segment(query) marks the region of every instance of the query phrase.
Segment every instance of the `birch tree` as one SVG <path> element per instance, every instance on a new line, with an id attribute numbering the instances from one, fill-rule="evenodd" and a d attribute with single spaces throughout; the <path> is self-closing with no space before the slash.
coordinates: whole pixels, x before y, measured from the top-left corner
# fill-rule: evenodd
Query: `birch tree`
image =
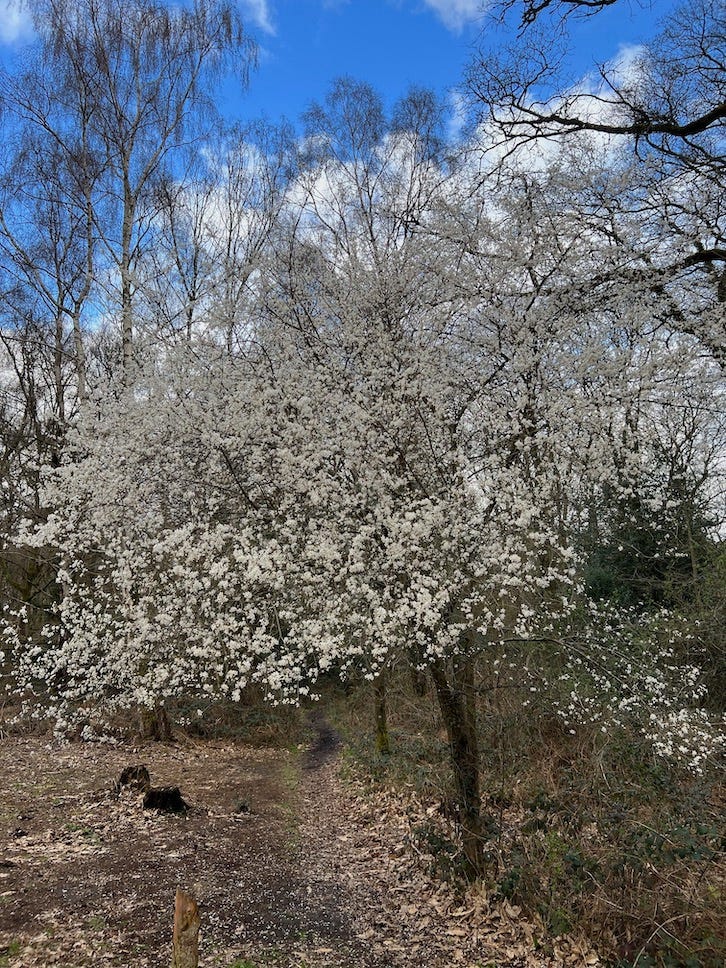
<path id="1" fill-rule="evenodd" d="M 261 269 L 273 248 L 296 163 L 292 133 L 288 127 L 257 123 L 242 127 L 236 126 L 209 139 L 201 156 L 194 152 L 185 177 L 164 177 L 153 190 L 158 210 L 159 232 L 156 245 L 147 259 L 149 280 L 144 286 L 144 299 L 150 316 L 169 332 L 181 332 L 188 342 L 204 332 L 209 339 L 221 341 L 231 356 L 251 337 L 257 298 L 255 288 Z"/>
<path id="2" fill-rule="evenodd" d="M 59 0 L 40 0 L 32 6 L 39 38 L 37 66 L 29 75 L 5 79 L 5 101 L 21 122 L 41 131 L 72 177 L 82 182 L 90 165 L 97 177 L 89 202 L 95 233 L 113 295 L 108 309 L 118 315 L 122 362 L 128 377 L 133 358 L 134 306 L 145 240 L 154 233 L 151 187 L 161 174 L 172 169 L 183 145 L 198 140 L 204 132 L 204 119 L 212 107 L 210 92 L 214 79 L 232 65 L 244 80 L 254 52 L 233 6 L 200 0 L 192 6 L 174 9 L 142 0 L 131 4 L 108 0 L 86 0 L 80 5 Z"/>

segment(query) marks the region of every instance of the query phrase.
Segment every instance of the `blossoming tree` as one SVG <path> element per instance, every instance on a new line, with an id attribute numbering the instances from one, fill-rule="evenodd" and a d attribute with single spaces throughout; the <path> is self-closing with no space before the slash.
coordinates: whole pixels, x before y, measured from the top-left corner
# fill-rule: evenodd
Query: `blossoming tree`
<path id="1" fill-rule="evenodd" d="M 520 671 L 534 690 L 549 676 L 567 685 L 573 700 L 557 707 L 564 720 L 645 716 L 647 728 L 662 740 L 671 726 L 703 746 L 707 724 L 687 711 L 701 697 L 697 674 L 679 675 L 672 641 L 651 656 L 641 642 L 637 677 L 622 621 L 595 608 L 584 630 L 578 618 L 581 541 L 596 497 L 616 503 L 643 485 L 652 470 L 656 441 L 678 400 L 689 399 L 702 417 L 704 394 L 718 392 L 718 374 L 688 337 L 662 331 L 652 290 L 588 288 L 588 279 L 624 257 L 620 241 L 584 222 L 563 203 L 562 170 L 486 181 L 467 163 L 449 170 L 437 155 L 435 105 L 419 94 L 402 103 L 390 124 L 369 91 L 342 83 L 314 115 L 316 139 L 256 277 L 257 324 L 240 350 L 231 356 L 210 329 L 179 349 L 150 345 L 134 386 L 110 386 L 85 409 L 66 461 L 47 481 L 48 521 L 25 539 L 54 551 L 61 595 L 41 641 L 26 641 L 11 622 L 17 686 L 35 699 L 43 692 L 60 722 L 192 695 L 238 697 L 249 682 L 261 683 L 270 699 L 295 701 L 309 694 L 321 673 L 360 670 L 373 680 L 391 663 L 405 661 L 430 673 L 442 720 L 449 735 L 467 863 L 480 870 L 484 835 L 480 805 L 477 709 L 481 666 L 498 672 L 511 643 L 533 646 Z M 649 482 L 653 510 L 666 506 L 667 490 Z M 608 650 L 616 653 L 617 667 L 608 678 Z"/>

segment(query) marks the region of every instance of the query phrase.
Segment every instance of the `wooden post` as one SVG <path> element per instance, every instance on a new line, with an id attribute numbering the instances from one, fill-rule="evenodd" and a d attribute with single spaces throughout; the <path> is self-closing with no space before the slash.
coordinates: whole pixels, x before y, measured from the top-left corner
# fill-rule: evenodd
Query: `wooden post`
<path id="1" fill-rule="evenodd" d="M 171 968 L 198 968 L 199 963 L 198 944 L 198 935 L 201 921 L 197 903 L 194 897 L 177 888 L 175 903 L 173 938 L 173 950 Z"/>

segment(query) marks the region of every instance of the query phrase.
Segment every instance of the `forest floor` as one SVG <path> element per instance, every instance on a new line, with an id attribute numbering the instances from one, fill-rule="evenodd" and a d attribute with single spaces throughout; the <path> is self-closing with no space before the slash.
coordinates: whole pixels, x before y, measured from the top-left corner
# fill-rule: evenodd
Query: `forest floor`
<path id="1" fill-rule="evenodd" d="M 515 906 L 489 899 L 481 889 L 462 890 L 434 878 L 410 837 L 412 813 L 426 810 L 392 791 L 369 792 L 352 779 L 341 780 L 339 742 L 323 717 L 311 717 L 312 741 L 305 749 L 260 748 L 229 742 L 184 740 L 175 744 L 127 745 L 56 744 L 43 737 L 13 737 L 0 740 L 0 968 L 102 968 L 162 968 L 170 963 L 174 895 L 178 885 L 193 892 L 199 901 L 202 922 L 200 968 L 479 968 L 600 964 L 595 953 L 566 938 L 555 948 L 539 945 L 536 930 Z M 178 785 L 191 810 L 180 816 L 142 809 L 142 796 L 130 790 L 114 793 L 113 782 L 127 765 L 145 763 L 155 786 Z"/>

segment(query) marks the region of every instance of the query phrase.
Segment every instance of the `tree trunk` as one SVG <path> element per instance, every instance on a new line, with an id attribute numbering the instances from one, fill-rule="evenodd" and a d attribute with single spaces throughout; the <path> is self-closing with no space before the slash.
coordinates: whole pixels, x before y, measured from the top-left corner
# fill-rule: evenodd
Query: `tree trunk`
<path id="1" fill-rule="evenodd" d="M 59 425 L 63 427 L 65 423 L 65 398 L 63 378 L 64 336 L 63 315 L 60 307 L 56 313 L 55 328 L 54 357 L 54 376 L 56 400 L 56 405 Z"/>
<path id="2" fill-rule="evenodd" d="M 131 254 L 133 230 L 133 224 L 136 202 L 128 182 L 128 174 L 124 172 L 124 203 L 121 238 L 121 250 L 119 267 L 121 280 L 121 307 L 122 341 L 122 362 L 124 383 L 128 385 L 130 381 L 130 375 L 133 358 L 133 291 L 131 271 Z"/>
<path id="3" fill-rule="evenodd" d="M 73 340 L 75 352 L 75 365 L 79 400 L 85 402 L 87 398 L 86 371 L 86 366 L 85 351 L 81 327 L 80 314 L 81 310 L 79 304 L 74 308 L 73 319 Z"/>
<path id="4" fill-rule="evenodd" d="M 449 741 L 452 764 L 459 806 L 467 876 L 474 878 L 481 874 L 483 867 L 484 826 L 481 813 L 480 792 L 480 770 L 477 731 L 476 698 L 474 687 L 474 663 L 470 657 L 460 656 L 455 659 L 452 675 L 447 677 L 446 665 L 443 660 L 436 660 L 431 667 L 431 674 L 439 706 Z"/>
<path id="5" fill-rule="evenodd" d="M 79 400 L 84 403 L 87 398 L 86 371 L 86 358 L 81 323 L 81 314 L 92 288 L 95 274 L 94 265 L 94 209 L 91 182 L 87 182 L 85 188 L 85 224 L 86 236 L 85 241 L 86 251 L 84 283 L 82 288 L 74 302 L 73 315 L 73 338 L 75 353 L 75 361 Z"/>
<path id="6" fill-rule="evenodd" d="M 148 741 L 156 741 L 165 742 L 173 739 L 171 722 L 163 705 L 159 705 L 153 708 L 139 707 L 139 726 L 141 739 Z"/>
<path id="7" fill-rule="evenodd" d="M 376 749 L 378 753 L 387 755 L 390 754 L 390 744 L 387 721 L 386 686 L 386 682 L 385 671 L 381 671 L 374 683 L 375 720 L 376 728 Z"/>
<path id="8" fill-rule="evenodd" d="M 198 968 L 199 961 L 198 948 L 198 934 L 201 921 L 196 900 L 190 895 L 177 888 L 175 904 L 173 935 L 173 950 L 171 968 Z"/>
<path id="9" fill-rule="evenodd" d="M 417 697 L 422 698 L 426 696 L 428 691 L 428 677 L 425 670 L 427 662 L 422 649 L 417 645 L 409 646 L 408 653 L 408 659 L 410 674 L 410 680 L 413 691 Z"/>

